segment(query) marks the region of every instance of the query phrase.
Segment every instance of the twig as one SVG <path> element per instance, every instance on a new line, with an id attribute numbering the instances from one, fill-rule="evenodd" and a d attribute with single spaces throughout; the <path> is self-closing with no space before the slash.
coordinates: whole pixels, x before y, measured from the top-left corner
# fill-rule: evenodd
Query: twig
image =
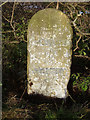
<path id="1" fill-rule="evenodd" d="M 14 14 L 15 6 L 16 3 L 14 2 L 12 13 L 11 19 L 10 23 L 12 23 Z"/>
<path id="2" fill-rule="evenodd" d="M 64 3 L 60 2 L 61 5 L 66 6 Z"/>
<path id="3" fill-rule="evenodd" d="M 13 21 L 14 11 L 15 10 L 15 1 L 13 6 L 13 10 L 12 10 L 12 16 L 11 16 L 11 20 L 10 21 L 5 16 L 3 16 L 5 20 L 10 23 L 10 25 L 11 25 L 12 29 L 13 29 L 14 35 L 16 37 L 16 34 L 15 34 L 15 26 L 13 26 L 12 21 Z M 16 0 L 15 0 L 16 1 Z"/>
<path id="4" fill-rule="evenodd" d="M 82 55 L 74 55 L 75 57 L 84 58 L 90 60 L 90 57 Z"/>
<path id="5" fill-rule="evenodd" d="M 19 103 L 21 101 L 26 91 L 27 87 L 25 87 L 24 91 L 21 97 L 20 98 Z"/>
<path id="6" fill-rule="evenodd" d="M 79 118 L 81 119 L 87 115 L 85 113 L 83 116 L 82 114 Z"/>
<path id="7" fill-rule="evenodd" d="M 8 0 L 7 0 L 5 2 L 0 5 L 1 8 L 6 2 L 7 4 Z"/>
<path id="8" fill-rule="evenodd" d="M 11 21 L 10 21 L 4 16 L 3 16 L 6 21 L 9 22 L 11 27 L 12 27 L 13 31 L 11 32 L 14 32 L 14 35 L 16 38 L 15 29 L 12 24 Z"/>
<path id="9" fill-rule="evenodd" d="M 57 102 L 54 102 L 56 109 L 58 112 L 58 107 L 56 103 Z"/>
<path id="10" fill-rule="evenodd" d="M 14 35 L 16 39 L 16 37 L 15 28 L 12 23 L 14 14 L 15 6 L 16 3 L 14 2 L 12 13 L 10 24 L 13 30 L 14 30 Z M 15 0 L 15 1 L 16 1 L 17 0 Z"/>
<path id="11" fill-rule="evenodd" d="M 74 103 L 75 103 L 77 102 L 73 99 L 68 90 L 67 91 L 69 96 Z"/>
<path id="12" fill-rule="evenodd" d="M 3 16 L 5 20 L 10 23 L 10 22 L 6 17 L 2 15 L 2 18 Z"/>
<path id="13" fill-rule="evenodd" d="M 68 5 L 67 6 L 67 7 L 70 11 L 71 18 L 73 18 L 73 14 L 72 11 Z"/>
<path id="14" fill-rule="evenodd" d="M 84 12 L 86 11 L 90 12 L 83 7 L 85 6 L 81 6 L 77 4 L 77 6 L 81 8 Z"/>
<path id="15" fill-rule="evenodd" d="M 59 2 L 57 2 L 56 10 L 57 9 L 59 8 Z"/>
<path id="16" fill-rule="evenodd" d="M 78 46 L 79 41 L 80 41 L 82 36 L 80 34 L 80 36 L 77 42 L 76 43 L 76 47 L 73 51 L 75 52 L 79 47 Z"/>
<path id="17" fill-rule="evenodd" d="M 90 40 L 90 37 L 88 37 L 88 38 L 83 41 L 87 41 Z"/>
<path id="18" fill-rule="evenodd" d="M 71 4 L 73 3 L 69 4 L 75 11 L 75 8 L 73 4 Z"/>
<path id="19" fill-rule="evenodd" d="M 84 107 L 84 109 L 88 107 L 90 105 L 90 101 L 89 104 L 87 100 L 86 102 L 81 105 L 81 109 L 83 109 Z"/>
<path id="20" fill-rule="evenodd" d="M 7 44 L 7 43 L 10 44 L 17 44 L 21 42 L 17 41 L 5 41 L 2 43 Z"/>
<path id="21" fill-rule="evenodd" d="M 14 96 L 10 98 L 10 100 L 15 99 L 17 95 L 14 95 Z"/>
<path id="22" fill-rule="evenodd" d="M 75 25 L 77 24 L 73 24 L 77 31 L 82 35 L 90 35 L 90 33 L 84 33 L 80 31 L 80 29 Z"/>
<path id="23" fill-rule="evenodd" d="M 27 41 L 25 40 L 21 40 L 23 41 L 27 43 Z"/>
<path id="24" fill-rule="evenodd" d="M 50 4 L 45 7 L 47 8 L 53 3 L 55 2 L 51 2 Z"/>
<path id="25" fill-rule="evenodd" d="M 8 33 L 15 32 L 13 30 L 9 31 L 11 30 L 7 31 L 0 32 L 0 33 L 4 34 L 2 33 Z"/>
<path id="26" fill-rule="evenodd" d="M 75 23 L 79 16 L 81 16 L 81 14 L 78 14 L 73 22 L 72 22 L 74 27 L 75 27 L 78 32 L 82 35 L 90 35 L 90 33 L 84 33 L 81 31 L 80 30 L 76 25 L 76 23 Z"/>

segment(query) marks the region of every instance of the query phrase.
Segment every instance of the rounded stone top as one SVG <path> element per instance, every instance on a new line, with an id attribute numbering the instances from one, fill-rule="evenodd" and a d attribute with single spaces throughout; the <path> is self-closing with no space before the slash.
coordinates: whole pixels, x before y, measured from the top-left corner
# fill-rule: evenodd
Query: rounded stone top
<path id="1" fill-rule="evenodd" d="M 29 31 L 33 32 L 32 31 L 36 33 L 37 31 L 37 35 L 38 34 L 42 33 L 41 34 L 43 33 L 40 31 L 46 30 L 50 29 L 48 30 L 52 31 L 56 29 L 58 29 L 64 32 L 64 35 L 66 31 L 66 34 L 68 29 L 68 32 L 72 34 L 72 29 L 71 27 L 69 18 L 65 15 L 62 11 L 51 8 L 48 8 L 46 9 L 41 10 L 34 15 L 33 16 L 30 20 L 29 22 L 28 31 L 29 33 Z"/>

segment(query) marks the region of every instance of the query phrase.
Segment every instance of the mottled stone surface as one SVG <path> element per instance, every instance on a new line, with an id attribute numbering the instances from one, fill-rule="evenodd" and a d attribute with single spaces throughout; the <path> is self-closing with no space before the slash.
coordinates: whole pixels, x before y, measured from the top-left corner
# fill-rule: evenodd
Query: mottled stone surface
<path id="1" fill-rule="evenodd" d="M 37 94 L 42 94 L 46 96 L 61 98 L 66 98 L 67 96 L 67 85 L 70 78 L 70 73 L 71 59 L 72 49 L 71 51 L 72 43 L 72 39 L 71 41 L 72 35 L 72 29 L 68 17 L 60 11 L 55 9 L 49 8 L 47 9 L 41 10 L 34 15 L 31 19 L 28 26 L 28 39 L 27 48 L 28 52 L 27 63 L 27 67 L 28 87 L 28 94 L 34 93 Z"/>

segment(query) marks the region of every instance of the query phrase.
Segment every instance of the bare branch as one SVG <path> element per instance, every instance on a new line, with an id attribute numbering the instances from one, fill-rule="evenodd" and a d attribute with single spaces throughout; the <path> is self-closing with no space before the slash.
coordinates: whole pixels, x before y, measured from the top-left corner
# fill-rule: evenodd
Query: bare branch
<path id="1" fill-rule="evenodd" d="M 15 29 L 15 25 L 14 27 L 12 23 L 14 14 L 15 6 L 15 1 L 14 3 L 12 13 L 11 20 L 9 20 L 4 16 L 3 16 L 6 21 L 9 22 L 13 30 L 15 36 L 16 38 Z"/>
<path id="2" fill-rule="evenodd" d="M 60 2 L 61 5 L 66 6 L 64 3 Z"/>
<path id="3" fill-rule="evenodd" d="M 45 7 L 47 8 L 53 3 L 55 2 L 51 2 L 50 4 Z"/>
<path id="4" fill-rule="evenodd" d="M 75 11 L 75 8 L 73 4 L 71 4 L 73 3 L 69 4 Z"/>
<path id="5" fill-rule="evenodd" d="M 18 41 L 12 41 L 8 43 L 17 44 L 21 42 Z"/>
<path id="6" fill-rule="evenodd" d="M 57 2 L 56 10 L 57 9 L 59 8 L 59 2 Z"/>
<path id="7" fill-rule="evenodd" d="M 5 20 L 10 23 L 10 22 L 6 17 L 2 15 L 2 18 L 3 16 Z"/>
<path id="8" fill-rule="evenodd" d="M 86 11 L 90 12 L 83 7 L 85 6 L 81 6 L 77 4 L 77 6 L 81 8 L 84 12 Z"/>
<path id="9" fill-rule="evenodd" d="M 27 41 L 25 40 L 18 40 L 14 41 L 5 41 L 2 43 L 8 44 L 6 43 L 11 44 L 18 44 L 23 41 L 23 42 L 27 43 Z M 17 39 L 18 39 L 18 38 L 17 37 Z"/>
<path id="10" fill-rule="evenodd" d="M 73 13 L 69 6 L 67 4 L 67 8 L 68 8 L 70 12 L 71 18 L 73 18 Z"/>
<path id="11" fill-rule="evenodd" d="M 82 55 L 73 55 L 76 57 L 80 58 L 84 58 L 90 60 L 90 57 Z"/>
<path id="12" fill-rule="evenodd" d="M 12 13 L 10 24 L 13 30 L 14 30 L 14 35 L 16 39 L 15 27 L 14 25 L 13 27 L 12 21 L 13 23 L 13 19 L 15 7 L 16 2 L 14 2 Z M 15 1 L 16 1 L 17 0 L 15 0 Z"/>
<path id="13" fill-rule="evenodd" d="M 9 31 L 11 30 L 7 31 L 0 32 L 0 33 L 4 34 L 2 33 L 8 33 L 15 32 L 13 30 Z"/>
<path id="14" fill-rule="evenodd" d="M 75 52 L 78 48 L 78 44 L 82 36 L 80 34 L 80 36 L 77 42 L 76 43 L 76 47 L 73 51 Z"/>
<path id="15" fill-rule="evenodd" d="M 20 98 L 19 103 L 21 101 L 27 89 L 27 86 L 26 86 Z"/>
<path id="16" fill-rule="evenodd" d="M 0 7 L 1 7 L 9 1 L 7 0 L 5 2 L 0 5 Z"/>
<path id="17" fill-rule="evenodd" d="M 75 28 L 80 34 L 81 35 L 90 35 L 90 33 L 84 33 L 81 31 L 80 30 L 76 25 L 76 23 L 75 23 L 79 16 L 81 16 L 81 14 L 78 14 L 73 22 L 72 21 L 74 28 L 75 26 Z"/>
<path id="18" fill-rule="evenodd" d="M 80 31 L 80 29 L 76 26 L 77 25 L 73 23 L 74 26 L 78 32 L 82 35 L 90 35 L 90 33 L 84 33 Z"/>
<path id="19" fill-rule="evenodd" d="M 14 3 L 12 13 L 11 19 L 10 23 L 12 24 L 14 14 L 15 6 L 15 1 Z"/>

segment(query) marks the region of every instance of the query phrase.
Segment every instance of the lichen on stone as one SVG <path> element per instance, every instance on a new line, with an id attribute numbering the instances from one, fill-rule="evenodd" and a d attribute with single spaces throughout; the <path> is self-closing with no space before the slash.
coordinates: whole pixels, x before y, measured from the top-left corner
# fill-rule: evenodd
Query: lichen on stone
<path id="1" fill-rule="evenodd" d="M 28 94 L 30 94 L 34 92 L 36 94 L 41 94 L 47 96 L 61 98 L 66 98 L 67 96 L 67 86 L 70 76 L 71 57 L 72 53 L 71 46 L 72 48 L 72 40 L 71 42 L 72 36 L 72 29 L 68 17 L 60 11 L 55 9 L 49 8 L 47 9 L 41 10 L 34 15 L 29 22 L 28 29 L 28 33 L 27 37 L 28 41 L 27 46 L 28 53 L 27 62 L 27 66 L 28 86 Z M 31 82 L 34 84 L 30 85 L 30 83 Z"/>

